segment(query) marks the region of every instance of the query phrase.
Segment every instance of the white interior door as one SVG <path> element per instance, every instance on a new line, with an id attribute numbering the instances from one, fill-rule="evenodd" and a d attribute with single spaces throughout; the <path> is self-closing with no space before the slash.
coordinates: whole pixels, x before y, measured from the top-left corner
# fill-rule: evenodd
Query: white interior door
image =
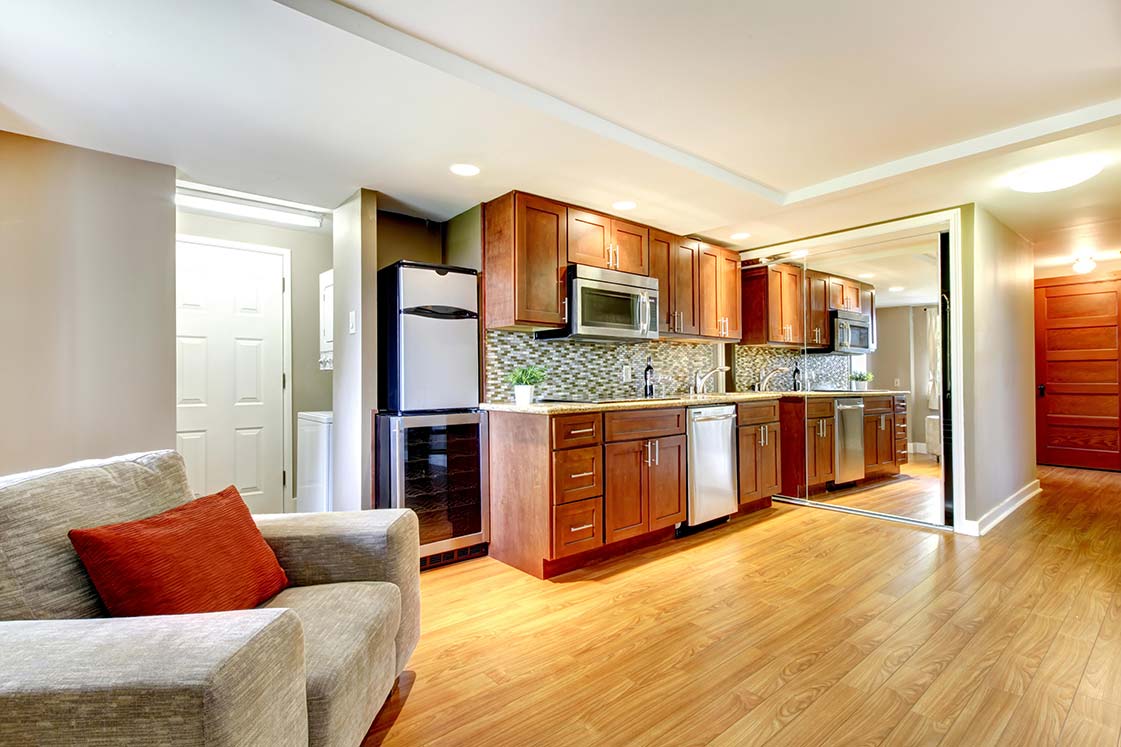
<path id="1" fill-rule="evenodd" d="M 284 408 L 283 387 L 284 335 L 283 304 L 284 258 L 280 255 L 245 249 L 177 242 L 177 448 L 184 457 L 191 489 L 198 495 L 208 495 L 233 483 L 253 512 L 282 512 L 284 508 Z"/>

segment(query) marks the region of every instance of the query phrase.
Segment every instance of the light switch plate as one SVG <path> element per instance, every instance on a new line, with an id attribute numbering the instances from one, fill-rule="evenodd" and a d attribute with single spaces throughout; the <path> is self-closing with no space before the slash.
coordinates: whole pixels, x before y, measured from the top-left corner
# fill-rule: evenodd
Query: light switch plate
<path id="1" fill-rule="evenodd" d="M 357 327 L 356 310 L 350 310 L 348 316 L 348 328 L 349 334 L 355 334 L 357 331 Z"/>

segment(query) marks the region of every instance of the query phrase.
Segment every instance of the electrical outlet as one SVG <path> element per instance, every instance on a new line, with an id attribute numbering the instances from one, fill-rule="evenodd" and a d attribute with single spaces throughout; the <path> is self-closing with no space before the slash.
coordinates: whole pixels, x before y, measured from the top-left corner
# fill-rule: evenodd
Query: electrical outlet
<path id="1" fill-rule="evenodd" d="M 901 384 L 901 380 L 900 378 L 896 378 L 894 380 L 894 384 L 893 384 L 897 389 Z"/>
<path id="2" fill-rule="evenodd" d="M 632 371 L 631 367 L 627 364 L 622 364 L 621 369 L 621 383 L 628 383 L 632 381 Z"/>
<path id="3" fill-rule="evenodd" d="M 357 331 L 357 325 L 356 310 L 350 310 L 348 316 L 348 330 L 349 334 L 355 334 Z"/>

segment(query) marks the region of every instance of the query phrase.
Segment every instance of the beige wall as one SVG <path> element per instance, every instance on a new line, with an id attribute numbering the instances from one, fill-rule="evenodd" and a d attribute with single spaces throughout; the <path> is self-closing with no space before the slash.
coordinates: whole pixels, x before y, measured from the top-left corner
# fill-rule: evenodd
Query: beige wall
<path id="1" fill-rule="evenodd" d="M 925 417 L 934 414 L 941 414 L 936 410 L 931 410 L 928 405 L 927 386 L 929 376 L 927 315 L 938 315 L 938 306 L 911 306 L 913 364 L 909 427 L 909 440 L 913 443 L 926 444 L 926 432 Z"/>
<path id="2" fill-rule="evenodd" d="M 178 234 L 257 244 L 289 250 L 291 258 L 292 379 L 291 383 L 293 419 L 290 437 L 293 448 L 293 473 L 289 482 L 294 486 L 298 484 L 298 453 L 296 413 L 303 411 L 332 410 L 332 372 L 319 370 L 319 274 L 331 268 L 333 260 L 332 237 L 330 224 L 319 230 L 304 230 L 207 215 L 178 210 L 176 214 L 176 230 Z"/>
<path id="3" fill-rule="evenodd" d="M 972 237 L 972 246 L 963 240 L 965 306 L 963 310 L 966 436 L 966 520 L 976 521 L 1010 497 L 1030 486 L 1036 479 L 1035 442 L 1033 280 L 1033 253 L 1031 244 L 1008 228 L 981 206 L 974 206 L 971 222 L 963 224 L 963 233 Z"/>
<path id="4" fill-rule="evenodd" d="M 0 339 L 4 342 L 0 365 L 0 401 L 4 415 L 0 430 L 0 474 L 131 452 L 175 447 L 174 168 L 0 132 Z"/>
<path id="5" fill-rule="evenodd" d="M 448 264 L 482 271 L 482 205 L 478 205 L 452 218 L 445 224 L 444 239 L 444 261 Z"/>
<path id="6" fill-rule="evenodd" d="M 387 211 L 377 211 L 377 268 L 379 269 L 404 259 L 437 264 L 443 261 L 443 224 Z"/>
<path id="7" fill-rule="evenodd" d="M 911 372 L 911 352 L 910 307 L 883 307 L 877 309 L 877 350 L 867 356 L 867 370 L 875 375 L 873 387 L 887 389 L 910 390 Z"/>

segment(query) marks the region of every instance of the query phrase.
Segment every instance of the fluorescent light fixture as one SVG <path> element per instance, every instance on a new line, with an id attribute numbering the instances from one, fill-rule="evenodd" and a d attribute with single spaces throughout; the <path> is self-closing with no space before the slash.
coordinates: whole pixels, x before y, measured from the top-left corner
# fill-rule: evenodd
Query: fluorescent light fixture
<path id="1" fill-rule="evenodd" d="M 224 196 L 238 199 L 290 208 L 314 213 L 329 214 L 333 212 L 330 208 L 326 208 L 309 204 L 296 202 L 220 187 L 184 180 L 176 180 L 176 189 L 185 189 L 191 191 Z"/>
<path id="2" fill-rule="evenodd" d="M 738 241 L 747 239 L 751 237 L 751 234 L 747 232 L 738 232 L 734 233 L 730 236 L 731 240 Z"/>
<path id="3" fill-rule="evenodd" d="M 803 249 L 799 249 L 791 252 L 789 255 L 791 258 L 798 259 L 806 257 L 809 254 L 808 250 Z"/>
<path id="4" fill-rule="evenodd" d="M 617 201 L 612 204 L 613 209 L 622 211 L 631 210 L 637 207 L 637 203 L 630 200 L 623 200 L 621 201 Z"/>
<path id="5" fill-rule="evenodd" d="M 859 278 L 864 279 L 870 279 L 875 277 L 875 273 L 863 273 L 858 275 Z"/>
<path id="6" fill-rule="evenodd" d="M 473 164 L 461 163 L 454 163 L 449 168 L 450 172 L 456 175 L 468 177 L 478 175 L 481 171 L 479 167 Z"/>
<path id="7" fill-rule="evenodd" d="M 896 293 L 905 290 L 905 288 L 901 286 L 892 286 L 888 288 L 889 292 L 890 292 Z"/>
<path id="8" fill-rule="evenodd" d="M 1007 187 L 1015 191 L 1029 193 L 1040 193 L 1061 190 L 1083 182 L 1099 174 L 1107 163 L 1107 159 L 1099 154 L 1085 154 L 1055 159 L 1027 166 L 1012 172 L 1006 178 Z"/>
<path id="9" fill-rule="evenodd" d="M 175 193 L 175 204 L 180 207 L 250 219 L 311 228 L 319 228 L 322 224 L 322 216 L 263 207 L 248 204 L 181 193 Z"/>
<path id="10" fill-rule="evenodd" d="M 1097 264 L 1093 258 L 1089 257 L 1080 257 L 1073 263 L 1072 268 L 1075 273 L 1080 274 L 1086 274 L 1091 272 L 1096 268 Z"/>

